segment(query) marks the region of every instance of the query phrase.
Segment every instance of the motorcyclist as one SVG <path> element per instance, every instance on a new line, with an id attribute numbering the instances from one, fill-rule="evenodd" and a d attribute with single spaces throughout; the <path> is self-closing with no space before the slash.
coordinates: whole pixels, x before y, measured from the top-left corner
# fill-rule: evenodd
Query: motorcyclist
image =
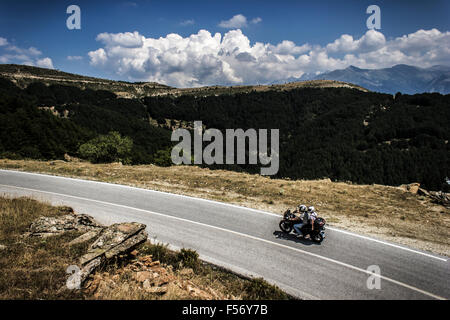
<path id="1" fill-rule="evenodd" d="M 314 222 L 317 217 L 317 214 L 315 210 L 314 206 L 309 206 L 307 211 L 309 215 L 309 219 L 312 227 L 312 232 L 314 229 Z"/>
<path id="2" fill-rule="evenodd" d="M 308 219 L 307 218 L 305 222 L 305 214 L 308 215 L 308 209 L 304 204 L 303 206 L 302 204 L 298 206 L 293 213 L 295 214 L 297 213 L 299 214 L 295 216 L 297 217 L 290 219 L 293 221 L 298 221 L 299 223 L 293 225 L 294 229 L 297 234 L 297 237 L 302 237 L 303 235 L 301 231 L 301 228 L 307 223 Z"/>

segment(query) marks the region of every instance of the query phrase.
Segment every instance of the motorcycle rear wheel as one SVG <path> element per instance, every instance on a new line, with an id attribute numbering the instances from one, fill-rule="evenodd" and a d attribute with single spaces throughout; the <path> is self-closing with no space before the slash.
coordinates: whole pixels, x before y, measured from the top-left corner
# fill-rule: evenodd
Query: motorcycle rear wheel
<path id="1" fill-rule="evenodd" d="M 282 220 L 279 224 L 280 230 L 285 233 L 287 234 L 291 232 L 293 228 L 293 226 L 284 220 Z"/>

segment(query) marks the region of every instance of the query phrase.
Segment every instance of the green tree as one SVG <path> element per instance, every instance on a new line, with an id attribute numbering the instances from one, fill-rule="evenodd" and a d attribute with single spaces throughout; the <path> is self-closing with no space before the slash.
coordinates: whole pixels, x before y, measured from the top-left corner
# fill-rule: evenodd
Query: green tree
<path id="1" fill-rule="evenodd" d="M 154 154 L 153 159 L 153 163 L 157 165 L 157 166 L 168 167 L 172 165 L 171 152 L 171 148 L 165 148 L 167 149 L 159 150 Z"/>
<path id="2" fill-rule="evenodd" d="M 119 132 L 113 131 L 106 135 L 101 135 L 80 146 L 79 151 L 81 158 L 86 159 L 94 163 L 102 163 L 121 162 L 125 164 L 131 163 L 131 151 L 133 147 L 133 142 L 131 138 L 127 137 L 122 137 Z"/>

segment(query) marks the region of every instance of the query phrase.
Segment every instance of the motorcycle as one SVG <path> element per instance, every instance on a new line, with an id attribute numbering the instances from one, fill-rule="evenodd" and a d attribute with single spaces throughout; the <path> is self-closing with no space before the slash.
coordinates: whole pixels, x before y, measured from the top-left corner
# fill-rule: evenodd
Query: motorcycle
<path id="1" fill-rule="evenodd" d="M 317 243 L 321 243 L 325 237 L 325 226 L 326 222 L 324 218 L 319 217 L 314 220 L 314 229 L 313 231 L 311 223 L 305 224 L 307 225 L 302 226 L 301 231 L 304 236 L 309 235 L 311 240 Z M 295 218 L 295 214 L 288 210 L 284 213 L 283 218 L 279 224 L 280 230 L 286 234 L 290 234 L 293 229 L 294 224 L 299 223 L 296 221 L 292 221 L 291 219 Z"/>

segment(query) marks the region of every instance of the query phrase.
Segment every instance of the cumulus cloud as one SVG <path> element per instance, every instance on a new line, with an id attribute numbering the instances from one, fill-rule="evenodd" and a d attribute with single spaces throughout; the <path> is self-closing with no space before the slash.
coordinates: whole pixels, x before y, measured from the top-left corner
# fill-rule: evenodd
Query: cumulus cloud
<path id="1" fill-rule="evenodd" d="M 37 66 L 54 69 L 52 61 L 49 57 L 42 58 L 42 52 L 34 47 L 24 48 L 19 47 L 15 45 L 10 44 L 6 38 L 0 37 L 0 63 L 7 64 L 21 64 L 33 66 Z"/>
<path id="2" fill-rule="evenodd" d="M 36 63 L 37 65 L 38 66 L 43 68 L 54 69 L 53 64 L 51 59 L 47 57 L 48 58 L 38 59 Z"/>
<path id="3" fill-rule="evenodd" d="M 247 19 L 244 15 L 240 14 L 233 16 L 231 19 L 222 21 L 219 24 L 220 27 L 230 29 L 238 28 L 242 28 L 247 26 Z"/>
<path id="4" fill-rule="evenodd" d="M 111 47 L 118 46 L 132 48 L 137 47 L 141 47 L 143 44 L 143 37 L 136 31 L 132 33 L 130 32 L 113 34 L 107 33 L 102 33 L 97 36 L 96 40 L 102 42 L 107 46 Z"/>
<path id="5" fill-rule="evenodd" d="M 427 67 L 438 64 L 450 64 L 450 32 L 442 32 L 436 29 L 422 30 L 400 37 L 388 40 L 381 32 L 370 30 L 357 39 L 350 35 L 343 35 L 334 41 L 324 46 L 305 43 L 299 45 L 287 39 L 276 44 L 258 42 L 254 43 L 239 29 L 234 29 L 223 34 L 219 33 L 212 34 L 206 30 L 202 30 L 185 38 L 175 33 L 158 38 L 147 38 L 136 31 L 116 34 L 102 33 L 96 39 L 104 45 L 98 49 L 88 53 L 91 65 L 107 71 L 114 70 L 115 75 L 133 81 L 154 81 L 180 87 L 186 87 L 221 84 L 225 85 L 267 83 L 292 77 L 299 77 L 305 73 L 317 73 L 344 68 L 353 65 L 363 68 L 377 68 L 390 67 L 396 64 L 403 63 L 423 67 Z M 233 18 L 226 23 L 243 23 L 247 24 L 247 20 Z"/>
<path id="6" fill-rule="evenodd" d="M 241 14 L 237 14 L 228 20 L 221 21 L 218 25 L 220 27 L 228 29 L 237 29 L 244 28 L 248 26 L 248 22 L 247 17 Z M 257 24 L 261 22 L 263 18 L 257 17 L 250 20 L 251 25 L 252 24 Z"/>
<path id="7" fill-rule="evenodd" d="M 344 34 L 338 39 L 331 43 L 326 46 L 328 52 L 355 52 L 353 51 L 364 52 L 373 51 L 385 46 L 386 40 L 383 34 L 375 30 L 370 30 L 359 39 L 355 40 L 353 38 L 351 35 Z"/>

